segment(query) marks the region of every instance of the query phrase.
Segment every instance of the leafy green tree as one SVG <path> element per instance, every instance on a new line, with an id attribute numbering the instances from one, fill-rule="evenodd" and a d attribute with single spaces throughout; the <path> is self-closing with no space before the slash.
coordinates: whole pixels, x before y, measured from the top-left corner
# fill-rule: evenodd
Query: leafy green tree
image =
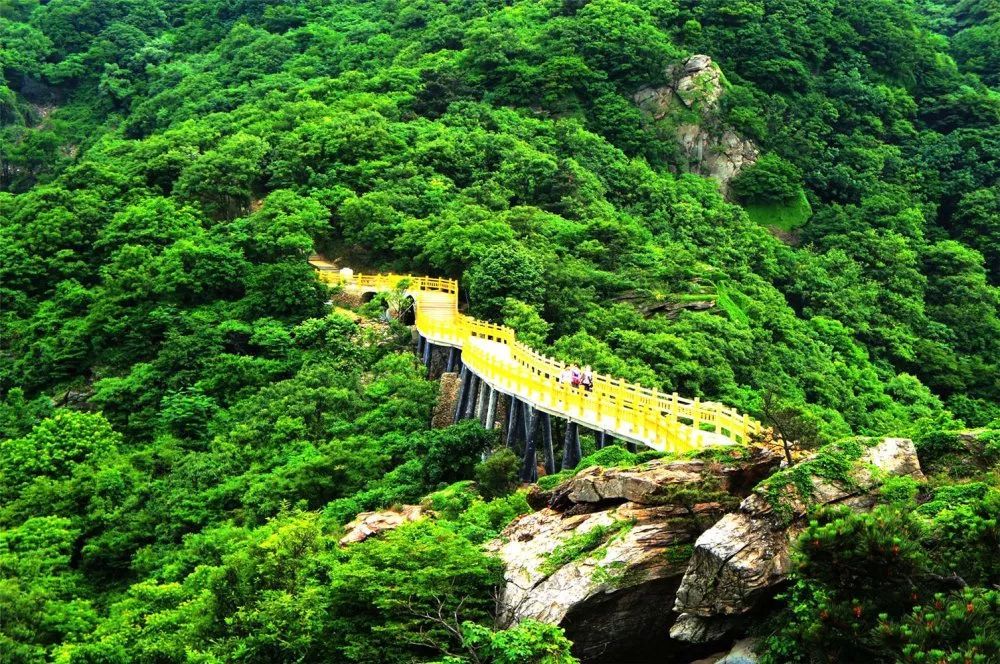
<path id="1" fill-rule="evenodd" d="M 465 279 L 470 299 L 477 314 L 487 318 L 497 318 L 501 314 L 506 298 L 512 296 L 529 306 L 540 303 L 543 293 L 543 269 L 538 260 L 527 250 L 516 246 L 502 245 L 490 249 L 468 272 Z"/>
<path id="2" fill-rule="evenodd" d="M 996 8 L 988 1 L 930 3 L 715 0 L 698 3 L 594 1 L 421 4 L 248 0 L 0 0 L 0 452 L 4 606 L 12 607 L 1 649 L 27 661 L 427 661 L 452 656 L 474 661 L 567 661 L 567 644 L 551 625 L 489 630 L 496 565 L 477 548 L 528 507 L 507 476 L 513 453 L 479 457 L 497 441 L 474 423 L 428 431 L 435 395 L 400 326 L 330 314 L 331 293 L 304 260 L 315 250 L 364 272 L 405 272 L 461 278 L 463 310 L 513 325 L 523 339 L 562 358 L 662 390 L 731 404 L 761 419 L 768 386 L 781 385 L 782 404 L 822 439 L 854 434 L 914 436 L 930 484 L 884 492 L 885 509 L 867 517 L 816 516 L 821 545 L 795 575 L 771 651 L 840 656 L 853 643 L 872 659 L 934 661 L 986 654 L 994 624 L 996 440 L 970 446 L 945 431 L 997 418 L 996 182 L 1000 174 L 1000 102 L 994 89 Z M 754 140 L 764 156 L 733 184 L 736 199 L 753 208 L 809 203 L 810 222 L 779 239 L 721 196 L 716 181 L 689 173 L 676 128 L 696 118 L 672 101 L 659 118 L 637 108 L 639 88 L 662 89 L 690 53 L 709 53 L 725 74 L 717 108 L 701 128 L 714 136 L 731 129 Z M 360 512 L 425 499 L 440 518 L 341 549 L 341 526 Z M 927 589 L 923 597 L 902 602 L 873 575 Z M 906 535 L 902 569 L 892 569 L 891 537 Z M 825 607 L 838 623 L 814 619 Z"/>
<path id="3" fill-rule="evenodd" d="M 514 298 L 506 298 L 501 311 L 502 319 L 504 324 L 514 329 L 520 341 L 535 349 L 541 349 L 545 347 L 547 338 L 552 326 L 544 321 L 536 309 Z"/>
<path id="4" fill-rule="evenodd" d="M 1000 245 L 1000 194 L 989 189 L 978 189 L 963 196 L 959 202 L 953 218 L 954 226 L 963 242 L 982 252 L 993 285 L 1000 283 L 1000 254 L 997 249 Z"/>
<path id="5" fill-rule="evenodd" d="M 741 200 L 762 203 L 778 203 L 787 202 L 800 195 L 802 178 L 801 173 L 793 164 L 773 153 L 769 153 L 764 155 L 749 167 L 744 169 L 732 182 L 732 191 Z"/>
<path id="6" fill-rule="evenodd" d="M 30 401 L 26 399 L 23 389 L 16 386 L 8 392 L 0 403 L 0 435 L 4 438 L 20 438 L 28 434 L 37 423 L 53 414 L 53 407 L 50 400 L 42 396 Z"/>
<path id="7" fill-rule="evenodd" d="M 479 491 L 486 499 L 499 498 L 508 495 L 516 489 L 519 483 L 520 460 L 514 452 L 505 448 L 491 454 L 475 467 L 475 477 Z"/>
<path id="8" fill-rule="evenodd" d="M 79 596 L 88 591 L 83 576 L 70 565 L 78 533 L 67 518 L 42 516 L 29 519 L 15 528 L 5 529 L 0 534 L 0 599 L 5 607 L 0 639 L 6 656 L 13 661 L 46 661 L 53 647 L 64 639 L 72 639 L 89 633 L 98 621 L 98 613 L 91 601 Z"/>
<path id="9" fill-rule="evenodd" d="M 462 624 L 461 630 L 463 645 L 472 651 L 471 661 L 499 664 L 519 664 L 523 663 L 544 664 L 572 664 L 579 661 L 570 654 L 571 644 L 558 627 L 533 620 L 526 620 L 511 628 L 500 631 L 492 631 L 485 627 L 468 621 Z M 457 661 L 467 661 L 463 658 L 453 658 Z"/>
<path id="10" fill-rule="evenodd" d="M 476 422 L 464 422 L 448 428 L 434 431 L 419 443 L 420 447 L 426 446 L 426 451 L 422 456 L 423 471 L 426 477 L 425 483 L 428 488 L 443 483 L 449 483 L 472 476 L 474 467 L 480 462 L 483 453 L 495 442 L 496 433 L 484 429 Z"/>
<path id="11" fill-rule="evenodd" d="M 840 656 L 846 653 L 861 654 L 872 661 L 889 661 L 890 655 L 877 633 L 884 615 L 899 617 L 906 614 L 915 603 L 912 588 L 925 564 L 925 555 L 916 541 L 918 527 L 913 519 L 883 508 L 870 515 L 832 513 L 811 522 L 799 540 L 799 569 L 784 598 L 790 607 L 776 618 L 774 634 L 765 641 L 763 661 L 809 661 L 815 654 L 824 653 Z"/>
<path id="12" fill-rule="evenodd" d="M 43 477 L 59 478 L 72 471 L 74 465 L 114 454 L 121 443 L 121 435 L 115 432 L 103 415 L 66 410 L 59 410 L 51 417 L 41 421 L 24 437 L 0 441 L 0 460 L 3 470 L 3 494 L 6 500 L 13 498 L 18 490 L 36 478 Z"/>
<path id="13" fill-rule="evenodd" d="M 207 213 L 217 218 L 230 219 L 247 212 L 261 182 L 266 179 L 262 173 L 264 162 L 269 146 L 265 140 L 253 135 L 243 133 L 233 135 L 220 143 L 217 147 L 202 154 L 181 172 L 175 189 L 179 195 L 202 204 Z"/>

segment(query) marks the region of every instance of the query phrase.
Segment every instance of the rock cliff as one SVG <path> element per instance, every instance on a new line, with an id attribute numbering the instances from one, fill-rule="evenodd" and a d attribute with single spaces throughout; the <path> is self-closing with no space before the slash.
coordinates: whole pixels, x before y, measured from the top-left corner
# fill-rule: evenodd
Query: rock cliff
<path id="1" fill-rule="evenodd" d="M 851 440 L 826 447 L 813 459 L 776 474 L 757 487 L 741 504 L 738 511 L 726 515 L 697 539 L 692 556 L 676 594 L 675 609 L 680 615 L 671 629 L 671 637 L 683 641 L 703 643 L 729 636 L 787 576 L 790 566 L 790 546 L 803 527 L 803 518 L 812 506 L 839 504 L 865 510 L 874 504 L 873 491 L 885 475 L 922 476 L 914 445 L 909 439 L 888 438 L 880 440 Z"/>
<path id="2" fill-rule="evenodd" d="M 672 131 L 687 170 L 717 179 L 724 195 L 728 194 L 730 181 L 745 167 L 755 162 L 761 153 L 755 144 L 720 121 L 719 102 L 725 91 L 725 79 L 717 64 L 707 55 L 694 55 L 681 63 L 668 66 L 665 71 L 666 85 L 640 88 L 634 95 L 634 101 L 644 111 L 651 122 L 665 131 Z"/>
<path id="3" fill-rule="evenodd" d="M 704 652 L 701 648 L 670 641 L 669 630 L 675 617 L 670 610 L 697 536 L 732 507 L 749 488 L 777 468 L 780 459 L 775 453 L 757 448 L 738 459 L 714 460 L 653 461 L 634 468 L 587 468 L 545 496 L 549 506 L 514 521 L 494 545 L 505 565 L 505 583 L 500 600 L 500 623 L 510 625 L 528 617 L 562 625 L 575 645 L 575 654 L 586 662 L 621 661 L 685 661 Z"/>
<path id="4" fill-rule="evenodd" d="M 852 439 L 825 447 L 812 458 L 776 473 L 781 455 L 762 448 L 721 459 L 658 460 L 630 468 L 586 468 L 549 492 L 536 491 L 530 502 L 542 508 L 514 521 L 491 547 L 504 560 L 505 580 L 499 603 L 499 620 L 505 627 L 528 617 L 561 625 L 575 645 L 574 653 L 584 662 L 687 662 L 728 646 L 764 601 L 770 598 L 790 572 L 790 545 L 801 531 L 805 515 L 814 507 L 837 504 L 868 510 L 875 502 L 875 490 L 887 475 L 922 476 L 913 443 L 905 439 Z"/>

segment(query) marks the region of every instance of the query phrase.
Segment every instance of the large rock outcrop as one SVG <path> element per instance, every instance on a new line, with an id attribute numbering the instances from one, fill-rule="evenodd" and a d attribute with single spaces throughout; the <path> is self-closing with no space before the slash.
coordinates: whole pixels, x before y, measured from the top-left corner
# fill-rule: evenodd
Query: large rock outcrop
<path id="1" fill-rule="evenodd" d="M 425 518 L 428 514 L 421 505 L 402 505 L 398 509 L 373 512 L 364 512 L 357 515 L 355 519 L 345 526 L 346 533 L 338 543 L 342 546 L 360 542 L 387 531 L 393 530 L 407 523 Z"/>
<path id="2" fill-rule="evenodd" d="M 499 605 L 500 623 L 510 625 L 528 617 L 562 625 L 573 642 L 575 654 L 586 662 L 687 661 L 705 650 L 669 640 L 669 629 L 675 616 L 669 611 L 696 538 L 755 484 L 776 469 L 781 459 L 772 451 L 757 449 L 739 459 L 715 460 L 652 461 L 634 468 L 588 468 L 546 495 L 549 506 L 515 520 L 493 545 L 505 564 L 505 582 Z"/>
<path id="3" fill-rule="evenodd" d="M 725 76 L 709 56 L 698 54 L 665 69 L 666 85 L 640 88 L 634 95 L 634 100 L 656 126 L 673 133 L 688 171 L 716 178 L 724 195 L 728 194 L 730 181 L 745 167 L 756 162 L 761 152 L 754 143 L 720 121 L 719 101 L 725 90 Z"/>
<path id="4" fill-rule="evenodd" d="M 670 630 L 674 639 L 696 643 L 710 642 L 728 636 L 744 622 L 763 599 L 770 597 L 789 572 L 791 544 L 804 527 L 803 518 L 810 508 L 819 505 L 841 504 L 860 509 L 869 509 L 875 502 L 873 490 L 885 475 L 922 476 L 914 445 L 909 439 L 888 438 L 880 440 L 851 440 L 826 447 L 813 459 L 776 474 L 757 487 L 741 504 L 738 511 L 726 515 L 697 539 L 691 559 L 676 594 L 675 610 L 681 614 Z"/>

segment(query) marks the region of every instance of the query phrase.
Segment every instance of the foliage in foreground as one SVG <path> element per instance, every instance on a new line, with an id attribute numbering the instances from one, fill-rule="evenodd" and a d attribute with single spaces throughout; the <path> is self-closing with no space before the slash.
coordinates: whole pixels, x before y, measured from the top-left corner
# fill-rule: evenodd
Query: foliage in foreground
<path id="1" fill-rule="evenodd" d="M 763 641 L 763 662 L 863 661 L 878 662 L 993 662 L 1000 654 L 1000 593 L 995 590 L 1000 579 L 1000 561 L 995 554 L 1000 546 L 1000 491 L 994 483 L 973 482 L 930 489 L 918 507 L 916 483 L 906 477 L 889 484 L 883 494 L 886 503 L 867 515 L 840 508 L 818 513 L 798 539 L 795 568 L 789 589 L 780 597 L 786 607 L 771 619 L 772 632 Z"/>
<path id="2" fill-rule="evenodd" d="M 492 589 L 499 581 L 498 563 L 478 548 L 527 507 L 522 495 L 500 489 L 501 497 L 487 502 L 466 482 L 461 499 L 430 498 L 441 518 L 410 524 L 384 537 L 346 548 L 338 547 L 342 524 L 360 510 L 419 500 L 425 494 L 472 475 L 482 453 L 496 438 L 472 422 L 432 432 L 426 428 L 434 391 L 411 354 L 398 352 L 393 331 L 377 326 L 360 327 L 337 314 L 302 322 L 285 340 L 286 379 L 246 388 L 225 407 L 204 392 L 169 395 L 159 418 L 150 421 L 152 440 L 127 442 L 105 415 L 61 408 L 17 437 L 0 441 L 0 525 L 0 599 L 4 606 L 0 644 L 11 661 L 115 662 L 138 661 L 405 661 L 434 658 L 473 638 L 488 661 L 502 661 L 505 652 L 544 652 L 568 660 L 564 636 L 550 628 L 491 634 Z M 454 632 L 437 615 L 457 616 L 467 627 Z M 138 420 L 115 419 L 127 430 Z"/>

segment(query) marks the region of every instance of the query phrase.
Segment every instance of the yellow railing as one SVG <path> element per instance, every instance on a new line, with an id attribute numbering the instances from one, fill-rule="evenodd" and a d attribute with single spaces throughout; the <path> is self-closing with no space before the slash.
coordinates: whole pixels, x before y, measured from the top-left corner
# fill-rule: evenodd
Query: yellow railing
<path id="1" fill-rule="evenodd" d="M 432 343 L 461 348 L 463 363 L 495 389 L 522 399 L 538 409 L 658 450 L 679 452 L 708 446 L 744 441 L 763 431 L 762 425 L 746 415 L 718 403 L 680 397 L 677 393 L 667 394 L 605 375 L 594 374 L 593 389 L 589 391 L 558 381 L 566 363 L 542 355 L 517 340 L 513 329 L 466 316 L 458 311 L 458 284 L 455 280 L 407 275 L 353 275 L 348 271 L 338 272 L 320 261 L 312 261 L 323 281 L 342 286 L 350 293 L 394 291 L 406 279 L 402 293 L 414 299 L 417 330 Z"/>

